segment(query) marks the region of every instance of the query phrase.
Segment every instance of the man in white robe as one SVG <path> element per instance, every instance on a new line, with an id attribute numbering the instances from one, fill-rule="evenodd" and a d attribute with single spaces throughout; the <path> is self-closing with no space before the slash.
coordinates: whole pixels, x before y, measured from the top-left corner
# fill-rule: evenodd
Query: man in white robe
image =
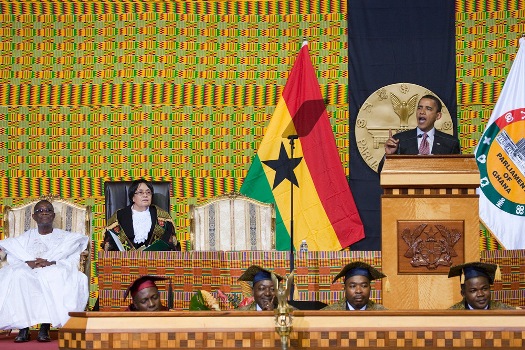
<path id="1" fill-rule="evenodd" d="M 24 342 L 30 340 L 29 327 L 41 323 L 41 328 L 37 340 L 42 342 L 49 341 L 49 329 L 51 324 L 56 327 L 62 327 L 69 318 L 68 313 L 74 311 L 83 311 L 87 303 L 89 292 L 87 276 L 79 271 L 80 253 L 87 248 L 88 237 L 80 234 L 53 228 L 53 222 L 55 215 L 52 204 L 47 201 L 39 201 L 34 208 L 33 219 L 37 222 L 38 228 L 29 230 L 17 237 L 0 240 L 0 249 L 7 253 L 7 260 L 8 264 L 0 269 L 0 329 L 20 329 L 19 335 L 15 338 L 15 342 Z"/>

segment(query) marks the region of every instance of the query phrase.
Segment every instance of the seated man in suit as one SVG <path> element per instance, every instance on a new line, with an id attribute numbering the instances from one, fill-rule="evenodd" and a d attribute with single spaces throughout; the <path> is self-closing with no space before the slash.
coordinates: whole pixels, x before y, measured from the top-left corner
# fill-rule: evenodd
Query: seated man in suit
<path id="1" fill-rule="evenodd" d="M 27 231 L 19 236 L 0 241 L 0 248 L 7 252 L 7 265 L 0 269 L 0 329 L 21 329 L 14 342 L 26 342 L 30 340 L 29 326 L 41 323 L 41 327 L 37 338 L 39 342 L 47 342 L 51 341 L 49 334 L 50 325 L 57 327 L 63 326 L 69 318 L 69 311 L 84 311 L 89 295 L 89 289 L 87 276 L 79 270 L 80 254 L 86 249 L 88 242 L 87 236 L 62 230 L 52 227 L 55 216 L 53 205 L 48 200 L 42 200 L 35 205 L 32 217 L 36 222 L 38 227 Z"/>
<path id="2" fill-rule="evenodd" d="M 463 300 L 453 305 L 449 309 L 459 310 L 486 309 L 516 309 L 499 301 L 491 301 L 491 290 L 490 285 L 494 283 L 495 274 L 498 265 L 478 262 L 472 262 L 450 267 L 448 278 L 460 276 L 461 286 L 461 293 Z"/>
<path id="3" fill-rule="evenodd" d="M 253 302 L 245 306 L 240 307 L 235 310 L 244 311 L 262 311 L 273 310 L 277 305 L 276 289 L 271 277 L 272 273 L 276 276 L 277 280 L 281 281 L 283 278 L 279 275 L 276 274 L 256 265 L 252 265 L 240 276 L 238 280 L 252 282 L 252 293 L 254 300 Z"/>
<path id="4" fill-rule="evenodd" d="M 344 277 L 345 297 L 339 301 L 322 309 L 323 310 L 387 310 L 384 306 L 376 303 L 369 299 L 371 290 L 370 283 L 373 280 L 382 278 L 386 276 L 375 268 L 363 262 L 357 261 L 346 265 L 334 279 L 332 283 L 338 280 L 339 278 Z"/>
<path id="5" fill-rule="evenodd" d="M 389 138 L 385 143 L 385 154 L 411 154 L 415 155 L 419 154 L 423 155 L 434 154 L 444 155 L 445 154 L 460 154 L 460 147 L 459 140 L 455 137 L 435 129 L 434 125 L 437 120 L 441 118 L 442 103 L 436 96 L 430 95 L 425 95 L 419 100 L 416 112 L 417 126 L 415 129 L 409 130 L 392 135 L 390 130 Z"/>
<path id="6" fill-rule="evenodd" d="M 124 295 L 125 300 L 130 293 L 132 299 L 132 303 L 128 307 L 126 311 L 168 311 L 168 308 L 162 305 L 158 288 L 154 281 L 167 280 L 163 277 L 153 276 L 147 276 L 147 275 L 138 278 L 128 287 Z"/>

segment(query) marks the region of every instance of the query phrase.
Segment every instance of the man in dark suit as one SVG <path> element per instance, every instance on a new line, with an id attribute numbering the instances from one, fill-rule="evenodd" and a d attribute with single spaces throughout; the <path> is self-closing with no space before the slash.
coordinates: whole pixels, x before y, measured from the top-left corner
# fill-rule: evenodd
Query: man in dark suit
<path id="1" fill-rule="evenodd" d="M 460 149 L 459 140 L 455 137 L 435 129 L 434 125 L 436 121 L 441 118 L 441 113 L 442 105 L 440 100 L 436 97 L 432 95 L 425 95 L 419 100 L 416 113 L 417 121 L 417 128 L 392 135 L 390 130 L 389 138 L 385 144 L 385 154 L 411 154 L 415 155 L 420 154 L 424 155 L 431 154 L 460 154 Z"/>

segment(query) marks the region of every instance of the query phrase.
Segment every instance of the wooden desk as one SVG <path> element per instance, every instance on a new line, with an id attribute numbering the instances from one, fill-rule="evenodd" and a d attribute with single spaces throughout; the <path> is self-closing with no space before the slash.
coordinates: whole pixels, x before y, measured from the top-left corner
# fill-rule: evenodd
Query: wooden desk
<path id="1" fill-rule="evenodd" d="M 523 348 L 525 344 L 525 310 L 455 311 L 400 310 L 396 311 L 294 311 L 293 328 L 290 338 L 290 349 L 355 348 L 368 349 L 443 349 L 447 348 L 462 349 L 502 349 Z M 59 332 L 59 349 L 176 349 L 180 348 L 199 349 L 239 349 L 248 348 L 281 349 L 280 337 L 275 331 L 273 312 L 202 311 L 198 312 L 87 312 L 69 313 L 72 317 Z"/>

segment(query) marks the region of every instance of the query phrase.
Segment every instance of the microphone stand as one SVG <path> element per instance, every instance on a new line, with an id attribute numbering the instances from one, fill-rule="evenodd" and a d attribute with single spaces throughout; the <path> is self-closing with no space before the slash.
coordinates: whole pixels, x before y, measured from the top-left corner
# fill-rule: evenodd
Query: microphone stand
<path id="1" fill-rule="evenodd" d="M 294 185 L 295 184 L 291 183 L 291 187 L 290 198 L 291 199 L 290 206 L 290 211 L 291 215 L 290 222 L 290 274 L 294 269 L 294 223 Z M 290 135 L 286 137 L 290 140 L 289 141 L 291 150 L 291 159 L 293 159 L 295 145 L 294 140 L 298 139 L 299 135 Z M 291 301 L 293 301 L 294 288 L 294 284 L 292 284 L 289 296 Z"/>

